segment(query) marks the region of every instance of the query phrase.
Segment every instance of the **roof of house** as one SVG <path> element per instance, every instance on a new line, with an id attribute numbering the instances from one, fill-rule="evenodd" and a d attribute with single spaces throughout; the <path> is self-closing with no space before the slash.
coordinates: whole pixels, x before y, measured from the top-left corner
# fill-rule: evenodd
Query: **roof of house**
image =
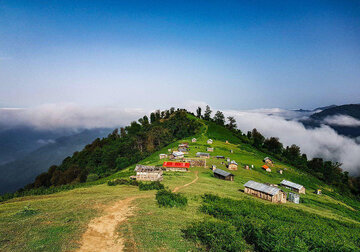
<path id="1" fill-rule="evenodd" d="M 281 191 L 280 189 L 275 187 L 269 186 L 265 184 L 257 182 L 251 180 L 244 184 L 244 186 L 257 191 L 263 192 L 270 195 L 275 195 L 280 191 Z"/>
<path id="2" fill-rule="evenodd" d="M 190 163 L 184 162 L 164 162 L 163 165 L 163 167 L 176 168 L 188 168 L 190 167 Z"/>
<path id="3" fill-rule="evenodd" d="M 293 188 L 300 190 L 302 187 L 303 189 L 303 186 L 299 184 L 297 184 L 293 182 L 285 180 L 282 180 L 280 184 L 288 187 Z"/>
<path id="4" fill-rule="evenodd" d="M 184 155 L 184 153 L 180 151 L 176 152 L 176 151 L 172 153 L 174 156 L 180 156 Z"/>
<path id="5" fill-rule="evenodd" d="M 216 156 L 216 158 L 221 158 L 222 159 L 226 157 L 222 156 Z"/>
<path id="6" fill-rule="evenodd" d="M 231 164 L 233 164 L 238 165 L 233 159 L 230 163 Z"/>
<path id="7" fill-rule="evenodd" d="M 214 141 L 212 139 L 208 139 L 207 141 L 212 141 L 210 142 Z"/>
<path id="8" fill-rule="evenodd" d="M 263 169 L 267 169 L 270 168 L 266 165 L 263 165 L 262 167 Z"/>
<path id="9" fill-rule="evenodd" d="M 151 166 L 141 165 L 137 164 L 134 170 L 135 171 L 137 172 L 142 171 L 157 171 L 161 170 L 161 167 Z"/>
<path id="10" fill-rule="evenodd" d="M 208 156 L 211 154 L 203 152 L 202 152 L 198 152 L 197 151 L 196 156 Z"/>
<path id="11" fill-rule="evenodd" d="M 220 169 L 215 169 L 214 172 L 215 173 L 222 176 L 226 177 L 232 175 L 230 176 L 234 176 L 234 175 L 230 173 Z"/>

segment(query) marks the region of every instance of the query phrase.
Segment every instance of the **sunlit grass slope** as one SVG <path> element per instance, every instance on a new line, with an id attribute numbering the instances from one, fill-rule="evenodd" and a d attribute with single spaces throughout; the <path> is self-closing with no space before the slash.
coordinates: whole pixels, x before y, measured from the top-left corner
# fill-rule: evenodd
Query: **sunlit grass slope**
<path id="1" fill-rule="evenodd" d="M 297 209 L 327 219 L 329 224 L 334 221 L 352 225 L 360 229 L 359 202 L 347 198 L 343 198 L 337 194 L 328 186 L 319 180 L 286 164 L 279 162 L 275 159 L 275 165 L 270 173 L 261 169 L 262 161 L 266 154 L 260 152 L 249 145 L 244 144 L 229 131 L 212 123 L 203 122 L 204 126 L 200 134 L 196 136 L 197 142 L 191 144 L 191 137 L 171 144 L 140 162 L 147 165 L 161 165 L 164 160 L 159 159 L 159 153 L 168 153 L 168 149 L 175 149 L 179 143 L 186 141 L 190 143 L 190 150 L 187 157 L 194 157 L 197 151 L 205 152 L 208 146 L 206 142 L 208 138 L 212 138 L 214 150 L 207 162 L 207 166 L 215 165 L 221 169 L 228 170 L 222 163 L 225 160 L 213 158 L 217 155 L 228 157 L 239 164 L 239 170 L 231 171 L 235 176 L 235 182 L 225 181 L 214 178 L 210 169 L 197 167 L 191 169 L 188 173 L 170 172 L 165 172 L 163 182 L 165 186 L 171 189 L 189 183 L 195 179 L 195 171 L 198 171 L 199 181 L 180 190 L 188 199 L 188 206 L 181 208 L 159 208 L 156 203 L 154 191 L 144 192 L 133 186 L 109 186 L 104 182 L 116 178 L 128 177 L 135 166 L 132 166 L 107 178 L 100 180 L 105 183 L 49 195 L 18 198 L 0 204 L 0 251 L 66 251 L 76 249 L 81 236 L 90 220 L 96 216 L 101 215 L 103 206 L 134 195 L 147 194 L 151 197 L 138 199 L 134 202 L 136 206 L 133 215 L 118 227 L 119 235 L 125 237 L 127 250 L 153 251 L 189 251 L 197 249 L 198 245 L 184 238 L 182 230 L 195 221 L 201 220 L 209 217 L 203 213 L 199 209 L 203 202 L 202 197 L 206 192 L 237 200 L 248 199 L 261 206 L 272 203 L 242 193 L 243 184 L 249 180 L 277 184 L 284 178 L 304 185 L 307 191 L 307 195 L 301 195 L 302 204 L 287 203 L 278 207 Z M 318 196 L 313 192 L 319 188 L 326 193 Z M 243 169 L 243 165 L 254 165 L 254 169 L 250 170 Z M 281 176 L 277 171 L 281 169 L 285 170 Z"/>

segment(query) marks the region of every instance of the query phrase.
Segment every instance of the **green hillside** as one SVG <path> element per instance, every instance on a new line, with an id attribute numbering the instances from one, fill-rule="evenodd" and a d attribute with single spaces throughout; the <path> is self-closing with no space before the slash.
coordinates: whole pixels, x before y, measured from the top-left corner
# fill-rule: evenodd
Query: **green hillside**
<path id="1" fill-rule="evenodd" d="M 242 136 L 212 122 L 197 119 L 191 115 L 187 117 L 201 123 L 201 128 L 196 130 L 197 134 L 178 139 L 170 144 L 157 149 L 137 163 L 145 165 L 162 165 L 163 161 L 159 159 L 159 153 L 168 153 L 168 149 L 176 149 L 179 144 L 185 141 L 190 143 L 190 152 L 184 157 L 194 157 L 197 151 L 206 152 L 208 138 L 213 139 L 211 158 L 207 160 L 207 166 L 216 165 L 219 169 L 227 170 L 223 159 L 215 159 L 217 155 L 228 157 L 239 164 L 238 171 L 231 171 L 235 176 L 235 181 L 226 181 L 215 178 L 210 168 L 192 167 L 189 172 L 164 172 L 163 185 L 187 198 L 187 205 L 180 207 L 159 207 L 156 198 L 156 190 L 141 191 L 136 185 L 120 185 L 110 186 L 106 183 L 115 179 L 127 179 L 133 174 L 134 164 L 97 181 L 84 183 L 78 188 L 48 195 L 30 196 L 14 198 L 0 204 L 0 251 L 70 251 L 74 250 L 89 251 L 93 248 L 99 249 L 107 242 L 117 251 L 194 251 L 199 250 L 228 251 L 360 251 L 360 202 L 349 196 L 340 195 L 337 187 L 332 186 L 306 172 L 280 161 L 276 157 L 260 151 L 242 139 Z M 244 183 L 250 180 L 266 183 L 278 184 L 285 179 L 304 185 L 307 193 L 301 196 L 301 204 L 290 203 L 281 204 L 272 203 L 243 193 Z M 89 229 L 98 228 L 102 224 L 115 229 L 115 236 L 98 237 Z M 271 174 L 261 168 L 265 156 L 270 156 L 274 161 Z M 252 170 L 243 169 L 244 165 L 255 165 Z M 316 189 L 322 189 L 323 195 L 314 194 Z M 198 138 L 196 143 L 190 142 L 193 137 Z M 283 174 L 277 173 L 280 169 L 284 170 Z M 280 189 L 289 192 L 285 187 Z"/>

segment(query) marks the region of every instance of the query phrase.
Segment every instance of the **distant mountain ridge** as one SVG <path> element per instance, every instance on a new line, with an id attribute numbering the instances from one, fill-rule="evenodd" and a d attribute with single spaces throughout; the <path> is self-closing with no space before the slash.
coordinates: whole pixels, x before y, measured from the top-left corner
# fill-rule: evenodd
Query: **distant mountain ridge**
<path id="1" fill-rule="evenodd" d="M 320 120 L 325 118 L 329 116 L 339 115 L 343 115 L 350 116 L 356 119 L 360 120 L 360 104 L 347 104 L 349 105 L 333 106 L 329 106 L 329 108 L 327 108 L 319 112 L 312 115 L 311 116 L 312 119 Z"/>
<path id="2" fill-rule="evenodd" d="M 4 164 L 0 166 L 0 171 L 2 175 L 0 178 L 0 193 L 16 191 L 18 189 L 33 181 L 36 176 L 45 171 L 47 171 L 50 166 L 60 164 L 63 159 L 71 155 L 76 151 L 80 151 L 85 145 L 97 138 L 101 138 L 106 136 L 112 131 L 109 129 L 92 129 L 90 130 L 84 130 L 79 133 L 61 137 L 56 139 L 53 143 L 46 144 L 37 149 L 14 161 Z"/>

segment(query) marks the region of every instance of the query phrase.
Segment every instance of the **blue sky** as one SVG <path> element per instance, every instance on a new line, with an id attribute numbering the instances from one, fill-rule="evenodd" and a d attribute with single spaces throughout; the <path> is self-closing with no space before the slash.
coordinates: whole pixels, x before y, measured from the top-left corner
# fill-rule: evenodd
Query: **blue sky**
<path id="1" fill-rule="evenodd" d="M 86 106 L 104 106 L 151 109 L 178 106 L 196 101 L 208 103 L 217 108 L 228 109 L 271 108 L 311 108 L 331 104 L 360 103 L 360 1 L 139 1 L 0 1 L 0 107 L 30 107 L 50 103 L 74 103 Z"/>

